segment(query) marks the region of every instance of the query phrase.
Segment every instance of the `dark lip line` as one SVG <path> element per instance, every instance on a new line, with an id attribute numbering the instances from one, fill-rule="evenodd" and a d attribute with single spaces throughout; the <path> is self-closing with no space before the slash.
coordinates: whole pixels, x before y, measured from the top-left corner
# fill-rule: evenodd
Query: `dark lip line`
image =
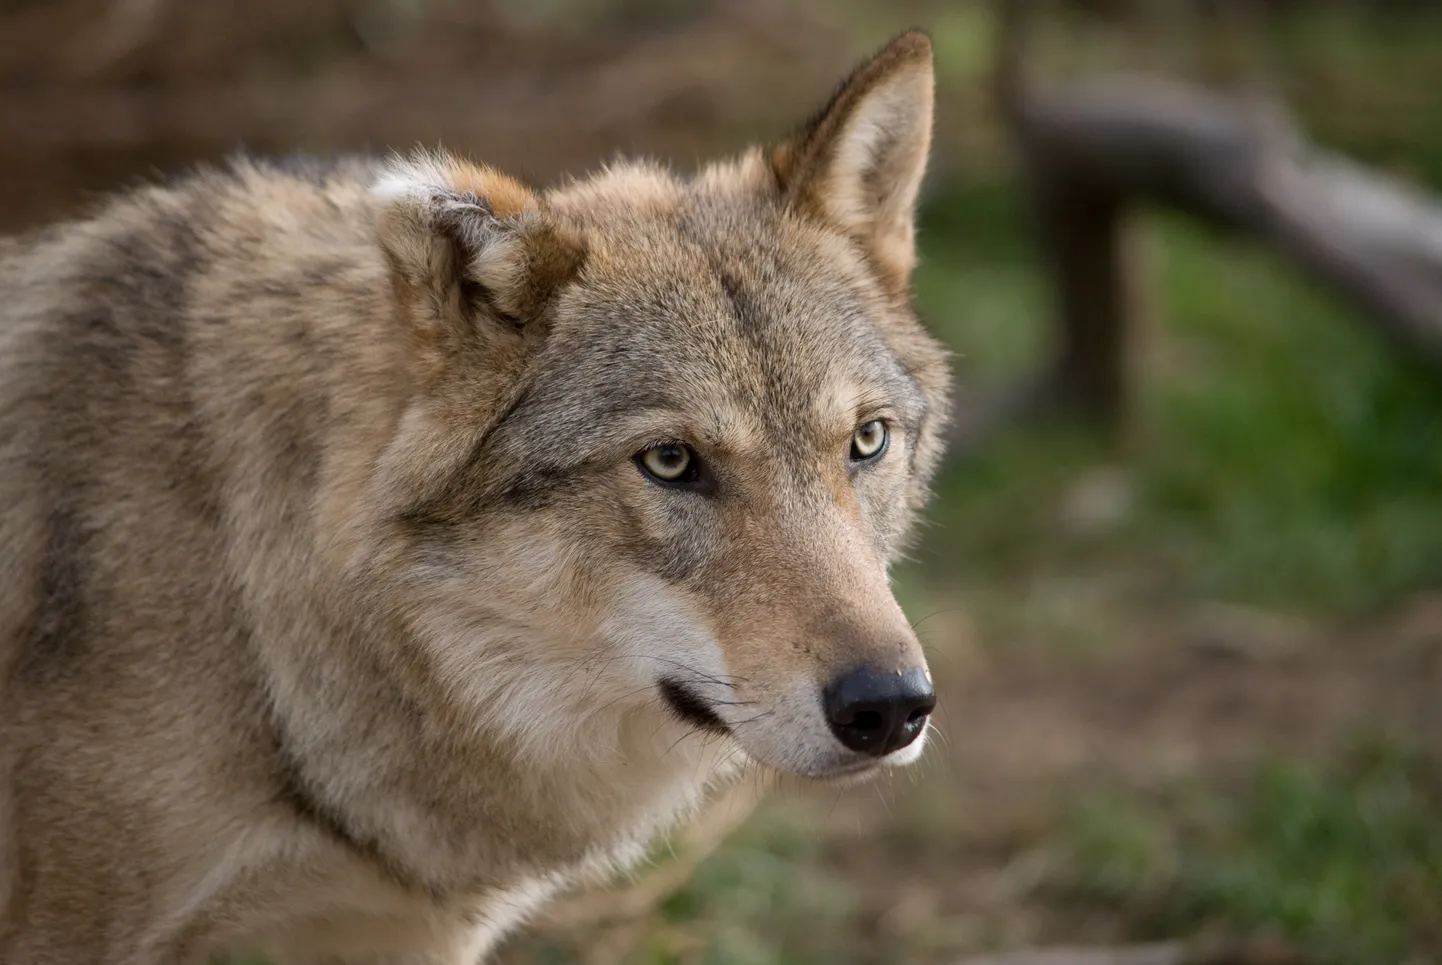
<path id="1" fill-rule="evenodd" d="M 706 702 L 686 686 L 673 678 L 662 678 L 657 687 L 672 713 L 680 720 L 708 733 L 730 735 L 730 729 L 726 724 Z"/>

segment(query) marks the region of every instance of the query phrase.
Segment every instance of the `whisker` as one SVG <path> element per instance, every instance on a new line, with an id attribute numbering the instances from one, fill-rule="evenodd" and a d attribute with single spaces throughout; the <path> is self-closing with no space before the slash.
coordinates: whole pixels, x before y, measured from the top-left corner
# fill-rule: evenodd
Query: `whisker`
<path id="1" fill-rule="evenodd" d="M 964 612 L 966 608 L 962 607 L 952 607 L 935 611 L 930 613 L 926 616 L 910 624 L 912 630 L 914 631 L 923 623 L 936 616 L 949 613 Z"/>
<path id="2" fill-rule="evenodd" d="M 648 691 L 653 693 L 653 701 L 659 699 L 659 695 L 654 693 L 654 688 L 650 685 L 645 685 L 624 693 L 618 696 L 597 708 L 592 712 L 598 714 L 603 712 L 616 704 Z"/>
<path id="3" fill-rule="evenodd" d="M 727 687 L 734 687 L 733 681 L 746 682 L 747 678 L 733 674 L 727 674 L 728 679 L 724 679 L 687 665 L 675 660 L 661 656 L 648 654 L 643 657 L 649 659 L 668 664 L 684 671 L 697 679 L 706 680 Z"/>

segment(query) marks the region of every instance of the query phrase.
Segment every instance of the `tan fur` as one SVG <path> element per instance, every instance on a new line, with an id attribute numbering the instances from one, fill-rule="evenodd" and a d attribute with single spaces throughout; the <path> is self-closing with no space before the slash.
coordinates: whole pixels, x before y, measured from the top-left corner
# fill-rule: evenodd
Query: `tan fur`
<path id="1" fill-rule="evenodd" d="M 712 164 L 688 179 L 650 164 L 623 164 L 547 192 L 445 155 L 281 166 L 245 160 L 109 200 L 90 218 L 0 245 L 0 962 L 197 963 L 218 952 L 258 947 L 285 961 L 472 963 L 554 890 L 626 864 L 701 803 L 708 789 L 750 767 L 834 779 L 914 761 L 921 741 L 881 759 L 858 756 L 832 736 L 821 709 L 820 688 L 858 665 L 897 673 L 925 666 L 917 641 L 889 590 L 887 571 L 935 469 L 948 385 L 944 356 L 909 307 L 913 212 L 931 129 L 930 45 L 910 33 L 858 70 L 820 116 L 784 145 Z M 633 456 L 658 443 L 690 444 L 707 475 L 683 490 L 648 480 Z M 890 449 L 863 467 L 848 456 L 854 431 L 874 418 L 890 425 Z M 674 683 L 707 709 L 710 724 L 663 695 Z"/>

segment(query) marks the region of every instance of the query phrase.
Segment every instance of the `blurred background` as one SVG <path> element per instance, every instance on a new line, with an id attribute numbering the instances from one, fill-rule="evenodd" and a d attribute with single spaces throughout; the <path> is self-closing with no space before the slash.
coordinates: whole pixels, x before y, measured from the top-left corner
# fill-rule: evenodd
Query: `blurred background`
<path id="1" fill-rule="evenodd" d="M 624 151 L 652 154 L 685 169 L 710 154 L 777 137 L 814 108 L 854 60 L 911 24 L 931 29 L 939 73 L 937 145 L 922 216 L 919 306 L 955 351 L 960 400 L 955 447 L 924 533 L 898 574 L 899 594 L 930 652 L 943 703 L 925 763 L 886 782 L 845 792 L 739 789 L 632 878 L 565 901 L 503 950 L 508 965 L 891 963 L 1434 965 L 1442 961 L 1442 344 L 1442 85 L 1442 8 L 1433 0 L 1053 0 L 1002 34 L 995 4 L 935 0 L 7 0 L 0 4 L 0 231 L 82 212 L 98 193 L 239 149 L 265 153 L 374 151 L 440 142 L 543 184 Z M 1102 101 L 1085 101 L 1091 80 L 1118 79 Z"/>

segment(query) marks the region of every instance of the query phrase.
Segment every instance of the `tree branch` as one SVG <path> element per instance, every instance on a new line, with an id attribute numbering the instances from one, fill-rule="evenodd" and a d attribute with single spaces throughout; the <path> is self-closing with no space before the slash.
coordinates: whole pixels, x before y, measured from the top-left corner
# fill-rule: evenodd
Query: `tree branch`
<path id="1" fill-rule="evenodd" d="M 1007 405 L 990 409 L 979 422 L 974 412 L 959 414 L 953 440 L 965 446 L 993 427 L 995 418 L 1062 408 L 1110 428 L 1119 423 L 1125 410 L 1125 368 L 1128 334 L 1135 325 L 1123 227 L 1127 212 L 1142 203 L 1160 204 L 1267 243 L 1291 258 L 1306 273 L 1361 310 L 1377 329 L 1404 351 L 1442 367 L 1442 204 L 1413 187 L 1310 145 L 1279 106 L 1256 95 L 1243 98 L 1149 77 L 1115 77 L 1042 91 L 1027 71 L 1035 0 L 996 0 L 997 55 L 993 72 L 994 97 L 1019 149 L 1043 250 L 1056 281 L 1059 337 L 1054 360 L 1030 386 L 1026 400 L 1008 392 Z"/>
<path id="2" fill-rule="evenodd" d="M 1442 366 L 1442 206 L 1405 184 L 1308 145 L 1275 111 L 1259 110 L 1255 104 L 1183 86 L 1150 80 L 1114 80 L 1031 98 L 1020 115 L 1019 135 L 1030 161 L 1046 179 L 1110 193 L 1121 199 L 1161 203 L 1266 241 L 1294 259 L 1301 268 L 1367 313 L 1387 336 Z"/>

